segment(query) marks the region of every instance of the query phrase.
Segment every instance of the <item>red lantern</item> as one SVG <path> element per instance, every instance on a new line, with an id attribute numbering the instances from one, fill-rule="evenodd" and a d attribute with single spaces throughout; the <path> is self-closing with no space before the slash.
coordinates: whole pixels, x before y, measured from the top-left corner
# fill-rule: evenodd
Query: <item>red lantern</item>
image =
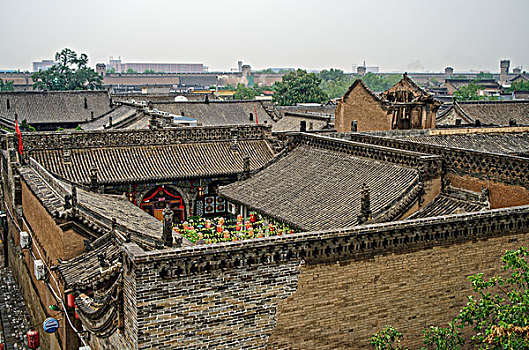
<path id="1" fill-rule="evenodd" d="M 77 307 L 75 304 L 75 318 L 78 319 L 79 319 L 79 316 L 77 312 Z"/>
<path id="2" fill-rule="evenodd" d="M 218 225 L 217 226 L 217 232 L 219 233 L 223 232 L 223 228 L 221 224 L 220 224 Z"/>
<path id="3" fill-rule="evenodd" d="M 68 294 L 67 297 L 67 303 L 68 307 L 73 308 L 75 305 L 75 296 L 72 294 Z"/>
<path id="4" fill-rule="evenodd" d="M 248 220 L 247 222 L 246 220 L 245 225 L 246 230 L 249 230 L 252 226 L 250 222 Z"/>
<path id="5" fill-rule="evenodd" d="M 237 222 L 236 227 L 236 231 L 240 231 L 241 230 L 241 226 L 239 222 Z"/>
<path id="6" fill-rule="evenodd" d="M 257 219 L 255 214 L 251 213 L 253 214 L 250 214 L 250 221 L 251 223 L 255 223 Z"/>
<path id="7" fill-rule="evenodd" d="M 0 343 L 0 350 L 4 350 L 4 344 L 2 343 Z"/>
<path id="8" fill-rule="evenodd" d="M 28 347 L 31 349 L 37 349 L 39 346 L 40 345 L 39 340 L 39 332 L 36 330 L 29 330 L 27 333 Z"/>

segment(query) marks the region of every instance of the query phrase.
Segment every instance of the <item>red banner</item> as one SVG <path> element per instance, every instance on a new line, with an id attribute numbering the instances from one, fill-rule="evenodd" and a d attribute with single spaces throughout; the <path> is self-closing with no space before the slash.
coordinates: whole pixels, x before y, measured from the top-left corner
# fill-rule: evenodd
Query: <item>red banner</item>
<path id="1" fill-rule="evenodd" d="M 17 118 L 15 118 L 15 130 L 17 134 L 18 138 L 18 151 L 22 156 L 23 151 L 23 147 L 22 138 L 21 132 L 18 123 Z"/>

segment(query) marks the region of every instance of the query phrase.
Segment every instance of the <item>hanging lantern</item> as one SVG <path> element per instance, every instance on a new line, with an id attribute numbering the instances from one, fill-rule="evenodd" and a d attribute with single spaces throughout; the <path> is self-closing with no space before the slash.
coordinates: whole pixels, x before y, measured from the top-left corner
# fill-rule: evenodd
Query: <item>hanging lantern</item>
<path id="1" fill-rule="evenodd" d="M 72 294 L 68 294 L 67 297 L 67 303 L 68 307 L 73 308 L 75 305 L 75 296 Z"/>
<path id="2" fill-rule="evenodd" d="M 255 223 L 257 220 L 256 214 L 252 213 L 250 215 L 250 221 L 251 223 Z"/>
<path id="3" fill-rule="evenodd" d="M 243 217 L 240 213 L 237 217 L 237 222 L 242 222 L 243 218 Z"/>
<path id="4" fill-rule="evenodd" d="M 230 236 L 229 231 L 225 230 L 224 233 L 224 238 L 225 240 L 229 240 Z"/>
<path id="5" fill-rule="evenodd" d="M 28 347 L 31 349 L 37 349 L 39 346 L 40 345 L 39 340 L 39 332 L 36 330 L 32 329 L 27 332 Z"/>
<path id="6" fill-rule="evenodd" d="M 220 233 L 223 231 L 223 228 L 221 224 L 220 224 L 218 225 L 217 226 L 217 232 Z"/>
<path id="7" fill-rule="evenodd" d="M 205 225 L 206 229 L 210 229 L 211 227 L 211 220 L 207 219 L 205 222 Z"/>
<path id="8" fill-rule="evenodd" d="M 79 319 L 79 316 L 77 312 L 77 307 L 75 304 L 75 318 L 78 319 Z"/>
<path id="9" fill-rule="evenodd" d="M 246 230 L 250 230 L 248 229 L 252 227 L 252 226 L 250 222 L 251 221 L 247 221 L 246 220 L 245 225 Z"/>
<path id="10" fill-rule="evenodd" d="M 241 229 L 241 225 L 238 221 L 236 224 L 236 231 L 240 231 Z"/>

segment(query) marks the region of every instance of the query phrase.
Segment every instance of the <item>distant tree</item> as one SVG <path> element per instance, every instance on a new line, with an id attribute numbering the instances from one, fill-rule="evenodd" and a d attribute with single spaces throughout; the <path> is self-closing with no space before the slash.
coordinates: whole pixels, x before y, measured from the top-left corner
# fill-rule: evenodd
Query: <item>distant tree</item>
<path id="1" fill-rule="evenodd" d="M 457 101 L 476 100 L 483 100 L 487 98 L 484 96 L 479 96 L 478 91 L 483 88 L 482 87 L 481 85 L 478 85 L 474 82 L 472 82 L 467 85 L 465 85 L 461 86 L 458 90 L 453 93 L 453 95 Z"/>
<path id="2" fill-rule="evenodd" d="M 238 84 L 237 88 L 234 91 L 235 93 L 233 97 L 238 100 L 249 99 L 254 99 L 257 94 L 256 90 L 254 88 L 246 87 L 242 84 Z"/>
<path id="3" fill-rule="evenodd" d="M 153 69 L 147 69 L 143 71 L 143 74 L 156 74 L 156 71 Z"/>
<path id="4" fill-rule="evenodd" d="M 107 74 L 112 74 L 116 73 L 116 69 L 114 67 L 106 71 Z"/>
<path id="5" fill-rule="evenodd" d="M 33 88 L 39 90 L 85 90 L 102 89 L 102 78 L 91 68 L 87 67 L 88 58 L 86 54 L 82 54 L 78 57 L 76 53 L 72 50 L 66 48 L 55 54 L 55 60 L 59 63 L 46 70 L 33 73 L 32 78 L 34 82 Z"/>
<path id="6" fill-rule="evenodd" d="M 266 68 L 268 69 L 258 70 L 260 71 L 255 71 L 254 73 L 268 74 L 272 74 L 276 73 L 270 68 Z"/>
<path id="7" fill-rule="evenodd" d="M 0 81 L 0 91 L 14 91 L 14 81 L 8 81 L 4 82 L 1 78 Z"/>
<path id="8" fill-rule="evenodd" d="M 401 80 L 402 76 L 397 74 L 387 76 L 379 75 L 370 72 L 361 77 L 361 78 L 368 87 L 375 92 L 379 92 L 384 91 L 395 85 L 399 81 Z"/>
<path id="9" fill-rule="evenodd" d="M 522 90 L 529 91 L 529 81 L 519 81 L 521 82 L 513 83 L 507 90 L 507 92 L 511 92 L 518 91 Z"/>
<path id="10" fill-rule="evenodd" d="M 282 77 L 282 81 L 274 83 L 273 87 L 275 92 L 273 97 L 273 101 L 280 105 L 294 105 L 298 103 L 325 103 L 328 99 L 328 95 L 320 88 L 321 80 L 316 73 L 307 73 L 305 70 L 299 69 L 298 70 L 290 72 Z"/>
<path id="11" fill-rule="evenodd" d="M 480 273 L 468 277 L 473 289 L 474 296 L 468 296 L 467 305 L 462 308 L 458 316 L 445 327 L 431 327 L 423 332 L 423 344 L 427 346 L 425 349 L 450 350 L 463 348 L 467 345 L 472 345 L 472 348 L 505 350 L 529 349 L 529 251 L 525 246 L 515 250 L 507 251 L 501 259 L 506 277 L 498 276 L 487 279 Z M 389 325 L 382 331 L 374 335 L 371 339 L 371 344 L 377 349 L 400 349 L 400 342 L 404 335 Z M 464 339 L 460 332 L 466 327 L 471 327 L 473 331 L 468 339 Z"/>
<path id="12" fill-rule="evenodd" d="M 481 72 L 476 75 L 476 80 L 492 80 L 493 78 L 493 74 L 486 72 Z"/>
<path id="13" fill-rule="evenodd" d="M 137 71 L 131 68 L 128 68 L 126 71 L 126 73 L 139 73 Z"/>
<path id="14" fill-rule="evenodd" d="M 319 72 L 319 76 L 322 80 L 323 81 L 331 81 L 344 80 L 346 77 L 343 71 L 339 69 L 336 69 L 332 68 L 329 70 L 323 70 Z"/>

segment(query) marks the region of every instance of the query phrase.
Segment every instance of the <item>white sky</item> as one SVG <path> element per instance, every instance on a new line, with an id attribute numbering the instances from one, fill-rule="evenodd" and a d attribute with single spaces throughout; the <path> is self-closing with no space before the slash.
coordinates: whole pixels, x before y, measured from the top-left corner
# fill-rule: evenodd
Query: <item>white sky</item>
<path id="1" fill-rule="evenodd" d="M 257 69 L 269 67 L 298 67 L 309 69 L 339 68 L 350 72 L 352 65 L 366 61 L 367 66 L 379 66 L 382 71 L 441 71 L 448 65 L 453 66 L 456 71 L 481 70 L 499 71 L 499 60 L 505 58 L 511 59 L 511 68 L 521 65 L 529 71 L 529 0 L 300 0 L 184 0 L 109 0 L 105 1 L 57 0 L 0 0 L 1 25 L 0 36 L 0 69 L 14 69 L 31 70 L 33 61 L 53 58 L 54 53 L 66 47 L 88 54 L 91 67 L 100 62 L 107 63 L 109 56 L 121 56 L 123 62 L 148 62 L 203 63 L 213 70 L 229 71 L 241 60 Z"/>

